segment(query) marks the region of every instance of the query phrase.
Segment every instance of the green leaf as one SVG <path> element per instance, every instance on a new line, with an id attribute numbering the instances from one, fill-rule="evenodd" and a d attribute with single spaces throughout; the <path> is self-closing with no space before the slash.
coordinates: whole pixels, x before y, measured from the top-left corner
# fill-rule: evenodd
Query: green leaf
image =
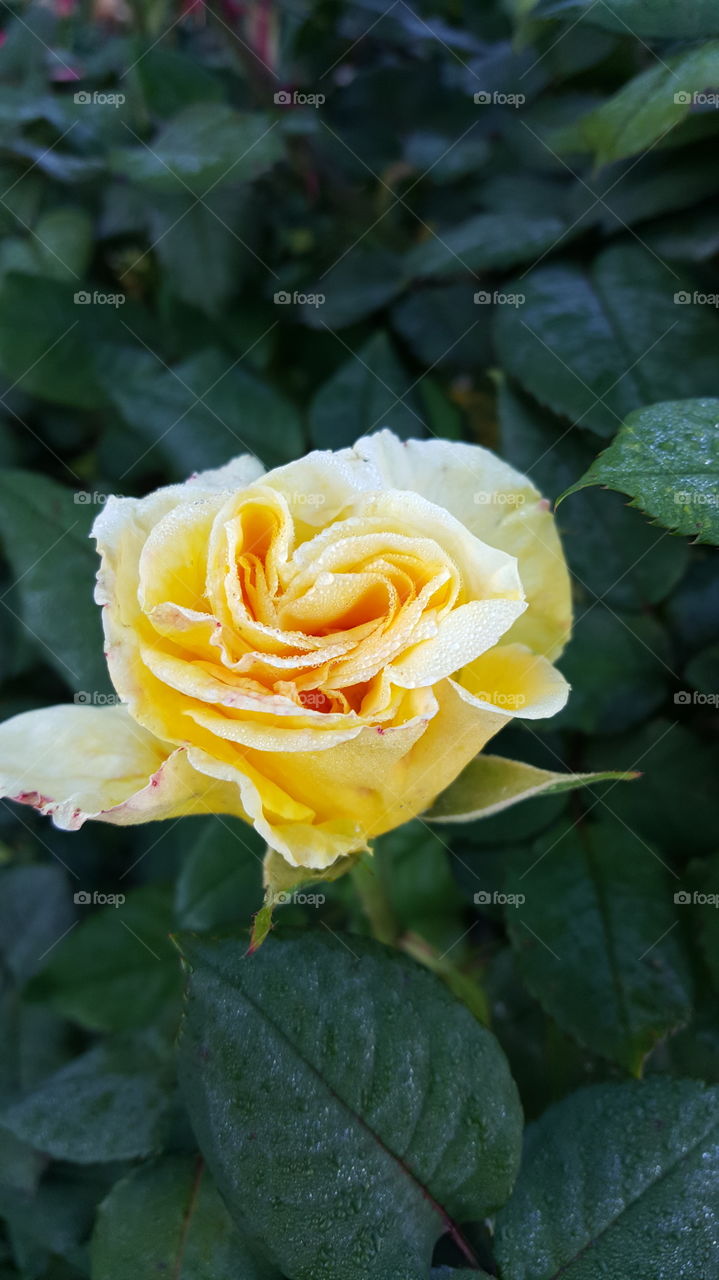
<path id="1" fill-rule="evenodd" d="M 169 1088 L 165 1063 L 155 1054 L 151 1041 L 145 1040 L 101 1044 L 75 1059 L 43 1082 L 37 1090 L 12 1106 L 0 1116 L 3 1124 L 20 1139 L 55 1159 L 87 1164 L 123 1160 L 147 1155 L 159 1148 L 164 1134 Z"/>
<path id="2" fill-rule="evenodd" d="M 480 1218 L 507 1197 L 516 1173 L 521 1118 L 515 1088 L 494 1038 L 428 973 L 396 953 L 354 935 L 343 937 L 325 932 L 282 941 L 271 937 L 252 958 L 243 958 L 243 946 L 230 939 L 210 944 L 187 940 L 181 945 L 190 971 L 187 1016 L 179 1048 L 182 1089 L 200 1145 L 236 1224 L 248 1223 L 282 1267 L 298 1280 L 341 1274 L 345 1280 L 366 1280 L 367 1273 L 425 1280 L 435 1239 L 458 1221 Z"/>
<path id="3" fill-rule="evenodd" d="M 138 146 L 119 150 L 110 155 L 110 169 L 130 181 L 157 191 L 178 192 L 189 189 L 201 197 L 220 183 L 252 180 L 268 170 L 282 155 L 282 145 L 276 122 L 259 112 L 238 113 L 225 104 L 208 102 L 190 105 L 163 127 L 151 143 L 140 142 Z"/>
<path id="4" fill-rule="evenodd" d="M 520 281 L 505 285 L 505 292 L 522 292 L 527 299 L 522 307 L 504 306 L 496 308 L 495 335 L 499 355 L 507 371 L 540 401 L 577 424 L 605 436 L 613 435 L 631 411 L 666 397 L 710 395 L 716 386 L 715 354 L 719 337 L 719 322 L 709 306 L 677 305 L 674 298 L 684 284 L 640 246 L 623 244 L 605 249 L 587 269 L 565 263 L 538 267 Z"/>
<path id="5" fill-rule="evenodd" d="M 481 213 L 454 227 L 444 228 L 408 251 L 405 262 L 406 273 L 411 278 L 424 279 L 458 273 L 508 269 L 529 260 L 535 260 L 560 242 L 567 227 L 566 220 L 552 216 L 539 216 L 534 212 L 507 211 L 502 213 Z"/>
<path id="6" fill-rule="evenodd" d="M 685 672 L 687 678 L 692 686 L 703 694 L 710 695 L 711 700 L 708 704 L 716 706 L 716 700 L 719 689 L 719 645 L 713 645 L 696 654 L 687 665 Z"/>
<path id="7" fill-rule="evenodd" d="M 167 893 L 154 886 L 129 891 L 124 902 L 103 907 L 83 921 L 54 949 L 45 968 L 33 979 L 27 990 L 31 998 L 45 1001 L 71 1019 L 92 1030 L 121 1031 L 166 1019 L 169 1023 L 178 1016 L 179 976 L 175 952 L 168 938 L 172 917 Z"/>
<path id="8" fill-rule="evenodd" d="M 666 531 L 651 525 L 640 512 L 631 508 L 621 495 L 589 491 L 582 501 L 562 506 L 556 517 L 573 578 L 579 615 L 598 597 L 611 608 L 639 610 L 665 599 L 686 571 L 691 551 L 685 540 L 667 536 Z M 553 502 L 593 461 L 594 447 L 584 435 L 566 431 L 566 425 L 538 405 L 512 384 L 502 383 L 499 396 L 501 432 L 500 455 L 532 478 L 542 493 Z"/>
<path id="9" fill-rule="evenodd" d="M 592 1050 L 638 1074 L 645 1056 L 661 1036 L 689 1019 L 691 1008 L 691 980 L 689 964 L 680 940 L 674 894 L 678 882 L 655 852 L 625 827 L 604 817 L 598 823 L 557 827 L 529 849 L 512 854 L 507 881 L 507 893 L 524 895 L 526 901 L 507 910 L 508 928 L 527 985 L 558 1024 Z"/>
<path id="10" fill-rule="evenodd" d="M 395 923 L 397 934 L 415 930 L 425 940 L 444 953 L 464 931 L 461 912 L 462 899 L 452 874 L 449 849 L 441 833 L 435 833 L 418 819 L 382 836 L 375 843 L 373 856 L 366 859 L 368 874 L 375 877 Z M 460 950 L 453 950 L 452 960 L 460 960 Z"/>
<path id="11" fill-rule="evenodd" d="M 24 982 L 36 971 L 44 956 L 73 924 L 73 912 L 66 878 L 62 869 L 56 865 L 10 866 L 0 871 L 0 952 L 3 968 L 10 972 L 17 982 Z"/>
<path id="12" fill-rule="evenodd" d="M 632 734 L 588 744 L 587 761 L 589 768 L 608 758 L 620 768 L 641 768 L 643 776 L 630 788 L 620 788 L 612 792 L 611 806 L 621 820 L 649 842 L 674 857 L 678 851 L 687 850 L 687 815 L 691 814 L 691 840 L 689 844 L 692 854 L 708 853 L 719 846 L 719 808 L 716 801 L 715 784 L 719 771 L 719 745 L 710 741 L 703 741 L 675 720 L 656 719 Z M 682 703 L 673 708 L 678 717 L 682 711 Z"/>
<path id="13" fill-rule="evenodd" d="M 175 907 L 179 927 L 192 930 L 211 930 L 224 925 L 242 927 L 259 908 L 262 901 L 262 866 L 265 844 L 248 824 L 232 818 L 211 817 L 207 819 L 203 830 L 186 855 L 176 886 Z"/>
<path id="14" fill-rule="evenodd" d="M 579 729 L 588 734 L 621 732 L 643 720 L 660 706 L 666 695 L 667 685 L 673 676 L 671 652 L 666 631 L 653 617 L 610 610 L 598 603 L 588 607 L 578 618 L 568 648 L 559 661 L 560 668 L 573 688 L 568 704 L 555 720 L 555 727 Z"/>
<path id="15" fill-rule="evenodd" d="M 513 1197 L 497 1218 L 496 1251 L 504 1280 L 551 1280 L 560 1275 L 568 1280 L 593 1280 L 603 1274 L 615 1280 L 677 1280 L 678 1275 L 711 1276 L 719 1265 L 716 1223 L 719 1212 L 719 1132 L 717 1114 L 719 1091 L 696 1082 L 653 1079 L 649 1082 L 597 1085 L 579 1091 L 550 1109 L 528 1130 L 521 1174 Z"/>
<path id="16" fill-rule="evenodd" d="M 318 305 L 303 303 L 301 314 L 303 322 L 310 327 L 319 329 L 326 325 L 332 329 L 339 329 L 358 322 L 384 306 L 399 294 L 407 283 L 401 256 L 385 250 L 371 249 L 360 245 L 348 252 L 322 276 L 302 290 L 303 294 L 321 296 L 324 300 Z"/>
<path id="17" fill-rule="evenodd" d="M 396 303 L 391 314 L 392 325 L 413 356 L 427 366 L 465 371 L 468 366 L 482 366 L 490 363 L 489 325 L 492 307 L 474 304 L 474 286 L 466 283 L 415 289 Z M 427 386 L 424 379 L 420 387 Z"/>
<path id="18" fill-rule="evenodd" d="M 556 773 L 502 757 L 480 754 L 437 799 L 432 808 L 426 815 L 426 820 L 437 822 L 464 822 L 497 813 L 521 801 L 539 796 L 564 792 L 606 781 L 630 781 L 638 775 L 632 773 L 612 772 L 573 774 Z"/>
<path id="19" fill-rule="evenodd" d="M 618 93 L 601 106 L 554 136 L 553 143 L 561 152 L 592 150 L 598 165 L 629 157 L 651 147 L 684 120 L 691 110 L 695 95 L 719 86 L 719 41 L 656 62 L 623 86 Z"/>
<path id="20" fill-rule="evenodd" d="M 424 424 L 416 408 L 415 398 L 410 390 L 413 380 L 397 359 L 389 339 L 384 332 L 378 332 L 354 355 L 347 360 L 317 392 L 310 406 L 309 418 L 312 443 L 319 448 L 338 448 L 351 445 L 364 434 L 386 427 L 402 438 L 422 437 Z"/>
<path id="21" fill-rule="evenodd" d="M 581 20 L 625 36 L 629 31 L 637 37 L 661 37 L 689 39 L 719 35 L 719 13 L 715 0 L 695 0 L 691 7 L 679 6 L 672 0 L 611 0 L 611 4 L 602 0 L 540 0 L 531 15 L 537 18 L 560 18 L 570 22 Z"/>
<path id="22" fill-rule="evenodd" d="M 229 357 L 211 347 L 171 369 L 158 360 L 153 363 L 148 353 L 137 354 L 134 375 L 130 367 L 127 378 L 119 378 L 114 360 L 107 364 L 103 377 L 110 397 L 127 424 L 150 445 L 156 445 L 172 475 L 181 480 L 194 471 L 219 466 L 238 453 L 256 453 L 269 467 L 283 463 L 302 452 L 302 436 L 297 410 L 274 387 L 241 368 Z"/>
<path id="23" fill-rule="evenodd" d="M 248 267 L 257 261 L 247 247 L 250 234 L 247 228 L 248 198 L 246 189 L 237 190 L 220 187 L 213 191 L 200 203 L 188 192 L 163 197 L 156 196 L 147 211 L 148 232 L 154 253 L 163 269 L 167 287 L 179 298 L 213 316 L 219 313 L 241 286 Z"/>
<path id="24" fill-rule="evenodd" d="M 592 464 L 587 472 L 562 495 L 562 499 L 589 485 L 600 484 L 631 495 L 633 504 L 671 530 L 694 536 L 698 542 L 719 543 L 719 400 L 706 399 L 656 404 L 631 414 L 613 442 Z"/>
<path id="25" fill-rule="evenodd" d="M 145 1277 L 165 1275 L 176 1280 L 281 1280 L 279 1273 L 254 1259 L 236 1229 L 201 1158 L 167 1156 L 156 1162 L 138 1168 L 116 1184 L 100 1206 L 91 1245 L 91 1280 L 124 1280 L 133 1275 Z"/>
<path id="26" fill-rule="evenodd" d="M 118 318 L 120 308 L 125 305 L 122 289 L 111 287 L 101 291 L 106 295 L 114 295 L 124 301 L 117 306 L 99 303 L 75 303 L 75 294 L 89 294 L 78 280 L 71 283 L 25 274 L 10 274 L 3 280 L 0 290 L 0 364 L 4 373 L 25 392 L 72 408 L 95 409 L 105 404 L 105 398 L 88 355 L 100 340 L 111 342 L 127 336 Z M 133 325 L 129 308 L 122 316 Z"/>
<path id="27" fill-rule="evenodd" d="M 49 477 L 19 470 L 0 471 L 0 540 L 17 582 L 22 619 L 41 658 L 49 663 L 69 686 L 77 691 L 104 693 L 111 688 L 104 658 L 100 612 L 93 599 L 94 582 L 99 562 L 88 532 L 98 509 L 88 501 L 75 502 L 73 493 Z M 1 605 L 6 618 L 12 609 L 6 598 Z"/>

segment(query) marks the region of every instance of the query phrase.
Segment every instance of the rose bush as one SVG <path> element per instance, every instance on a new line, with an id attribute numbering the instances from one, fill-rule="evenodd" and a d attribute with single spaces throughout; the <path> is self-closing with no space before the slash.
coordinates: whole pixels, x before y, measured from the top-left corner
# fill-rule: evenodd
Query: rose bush
<path id="1" fill-rule="evenodd" d="M 569 688 L 553 664 L 570 631 L 570 591 L 567 569 L 551 512 L 527 478 L 483 448 L 446 442 L 401 442 L 387 430 L 338 452 L 318 452 L 266 474 L 251 455 L 141 498 L 110 498 L 93 526 L 101 558 L 96 597 L 103 610 L 107 659 L 119 705 L 61 705 L 19 715 L 0 726 L 0 782 L 3 794 L 52 815 L 58 826 L 74 830 L 90 817 L 120 825 L 210 811 L 242 816 L 293 866 L 322 871 L 341 857 L 366 849 L 371 839 L 421 813 L 512 717 L 547 718 L 562 708 Z"/>

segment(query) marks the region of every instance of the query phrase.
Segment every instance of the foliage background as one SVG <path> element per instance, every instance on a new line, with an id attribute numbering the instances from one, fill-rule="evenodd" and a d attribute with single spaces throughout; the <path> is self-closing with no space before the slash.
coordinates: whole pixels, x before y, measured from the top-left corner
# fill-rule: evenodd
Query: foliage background
<path id="1" fill-rule="evenodd" d="M 107 492 L 139 494 L 250 449 L 270 467 L 314 447 L 340 447 L 383 425 L 402 435 L 479 441 L 528 472 L 551 500 L 579 478 L 630 412 L 659 401 L 718 396 L 718 168 L 719 4 L 595 0 L 263 3 L 61 3 L 0 5 L 0 464 L 2 713 L 108 694 L 87 531 Z M 719 599 L 710 504 L 692 509 L 697 542 L 652 523 L 620 494 L 591 488 L 568 498 L 557 514 L 574 576 L 577 630 L 561 664 L 575 690 L 561 718 L 504 731 L 497 750 L 551 769 L 641 769 L 640 781 L 538 800 L 466 828 L 413 824 L 379 842 L 373 871 L 323 887 L 324 903 L 282 907 L 276 947 L 256 974 L 263 993 L 321 1020 L 306 991 L 319 937 L 329 948 L 323 999 L 333 1018 L 387 1043 L 396 1015 L 354 1007 L 340 939 L 371 933 L 413 958 L 410 985 L 428 964 L 500 1039 L 531 1126 L 520 1186 L 490 1233 L 480 1221 L 509 1191 L 458 1211 L 473 1262 L 508 1280 L 612 1273 L 614 1280 L 716 1275 L 716 1095 L 702 1087 L 719 1084 L 719 916 L 715 906 L 674 896 L 719 893 L 716 694 L 719 689 Z M 242 824 L 208 818 L 123 830 L 91 824 L 69 836 L 25 808 L 1 806 L 0 1012 L 6 1049 L 0 1071 L 0 1280 L 112 1280 L 129 1276 L 420 1280 L 428 1275 L 435 1231 L 413 1253 L 380 1175 L 355 1204 L 332 1199 L 342 1164 L 359 1160 L 358 1134 L 318 1105 L 316 1130 L 275 1115 L 293 1072 L 278 1048 L 272 1095 L 248 1095 L 241 1055 L 209 1089 L 240 1091 L 276 1160 L 258 1201 L 223 1175 L 214 1139 L 177 1092 L 174 1051 L 181 975 L 169 932 L 241 930 L 261 901 L 260 843 Z M 407 1034 L 405 1057 L 451 1082 L 456 1065 L 424 1040 L 452 1018 L 438 977 Z M 329 1208 L 305 1230 L 289 1225 L 283 1200 L 314 1139 L 335 1155 L 299 1209 L 327 1190 Z M 715 407 L 708 406 L 705 467 L 718 495 Z M 621 1171 L 616 1195 L 638 1202 L 616 1219 L 604 1153 Z M 433 1265 L 461 1266 L 469 1257 L 444 1235 Z M 440 1097 L 425 1098 L 424 1131 L 447 1127 Z M 411 1084 L 398 1069 L 383 1082 L 395 1110 Z M 477 1163 L 467 1116 L 460 1116 L 460 1162 Z M 125 894 L 122 905 L 89 906 L 75 894 Z M 198 1142 L 220 1180 L 230 1217 L 198 1157 Z M 395 1232 L 406 1273 L 382 1260 Z M 487 1105 L 497 1103 L 496 1074 L 482 1079 Z M 245 1021 L 241 1034 L 256 1044 L 265 1032 Z M 520 908 L 493 898 L 523 893 Z M 344 1240 L 341 1267 L 329 1241 Z"/>

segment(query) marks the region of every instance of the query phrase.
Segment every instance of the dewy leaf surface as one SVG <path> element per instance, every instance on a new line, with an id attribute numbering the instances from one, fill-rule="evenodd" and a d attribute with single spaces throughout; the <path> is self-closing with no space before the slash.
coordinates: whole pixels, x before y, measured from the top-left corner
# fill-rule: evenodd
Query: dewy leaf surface
<path id="1" fill-rule="evenodd" d="M 498 1216 L 496 1246 L 503 1280 L 690 1280 L 709 1280 L 719 1269 L 719 1090 L 696 1081 L 655 1079 L 650 1082 L 600 1085 L 581 1090 L 549 1109 L 528 1131 L 521 1174 L 513 1198 Z"/>
<path id="2" fill-rule="evenodd" d="M 702 399 L 655 404 L 630 414 L 612 444 L 597 457 L 583 476 L 562 495 L 562 499 L 587 486 L 599 484 L 631 495 L 632 503 L 670 530 L 693 536 L 700 542 L 719 544 L 719 399 Z"/>
<path id="3" fill-rule="evenodd" d="M 458 1222 L 479 1219 L 507 1198 L 516 1174 L 522 1119 L 516 1090 L 498 1043 L 432 974 L 386 948 L 353 935 L 328 935 L 268 940 L 258 954 L 246 959 L 244 942 L 185 940 L 181 945 L 190 972 L 185 1023 L 179 1050 L 181 1085 L 199 1143 L 235 1221 L 262 1239 L 274 1261 L 296 1280 L 365 1280 L 370 1275 L 426 1280 L 434 1241 L 448 1229 L 459 1241 Z"/>

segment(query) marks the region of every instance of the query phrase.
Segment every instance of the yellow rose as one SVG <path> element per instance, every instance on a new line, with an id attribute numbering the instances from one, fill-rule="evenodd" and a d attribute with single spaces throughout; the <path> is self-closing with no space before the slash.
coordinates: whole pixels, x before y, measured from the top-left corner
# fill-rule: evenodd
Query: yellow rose
<path id="1" fill-rule="evenodd" d="M 291 866 L 324 870 L 342 856 L 366 849 L 372 838 L 422 813 L 513 716 L 541 718 L 558 712 L 567 700 L 567 683 L 550 661 L 560 653 L 570 630 L 569 578 L 552 515 L 528 479 L 483 448 L 440 441 L 402 443 L 386 430 L 339 452 L 319 452 L 265 474 L 257 460 L 247 456 L 141 499 L 111 498 L 92 530 L 102 559 L 95 599 L 102 605 L 110 675 L 121 701 L 115 706 L 58 706 L 21 715 L 0 726 L 0 784 L 3 793 L 52 815 L 57 825 L 72 830 L 91 817 L 121 825 L 211 811 L 245 818 Z"/>

